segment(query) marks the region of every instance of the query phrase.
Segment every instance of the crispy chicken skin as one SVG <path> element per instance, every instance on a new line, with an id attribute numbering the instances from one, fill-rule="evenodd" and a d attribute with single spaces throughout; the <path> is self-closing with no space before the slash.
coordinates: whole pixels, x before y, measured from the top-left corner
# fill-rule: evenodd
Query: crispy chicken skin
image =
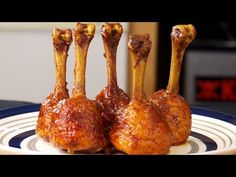
<path id="1" fill-rule="evenodd" d="M 190 133 L 191 133 L 191 112 L 190 107 L 188 103 L 184 98 L 179 95 L 175 94 L 172 94 L 167 91 L 162 89 L 153 94 L 150 98 L 150 102 L 151 100 L 160 110 L 166 121 L 171 129 L 173 136 L 173 145 L 177 145 L 186 142 Z"/>
<path id="2" fill-rule="evenodd" d="M 104 135 L 104 127 L 101 116 L 101 112 L 100 108 L 95 101 L 88 99 L 84 97 L 77 97 L 75 98 L 70 98 L 62 101 L 57 107 L 54 111 L 53 117 L 54 123 L 51 131 L 52 135 L 51 140 L 55 145 L 61 149 L 67 150 L 68 152 L 72 153 L 77 151 L 93 153 L 102 150 L 105 145 L 106 145 L 106 141 Z"/>
<path id="3" fill-rule="evenodd" d="M 119 118 L 119 122 L 111 129 L 110 135 L 111 141 L 117 149 L 128 154 L 133 155 L 167 154 L 171 145 L 171 133 L 169 128 L 165 121 L 161 120 L 161 115 L 154 106 L 153 104 L 144 99 L 141 101 L 131 101 L 127 109 L 126 108 Z"/>
<path id="4" fill-rule="evenodd" d="M 77 23 L 74 31 L 75 51 L 76 56 L 74 77 L 74 86 L 72 92 L 72 97 L 65 100 L 61 101 L 53 111 L 53 123 L 51 129 L 51 135 L 50 139 L 53 144 L 61 149 L 67 150 L 70 154 L 71 153 L 78 151 L 88 152 L 93 153 L 102 150 L 106 146 L 107 142 L 105 138 L 105 130 L 102 117 L 101 116 L 101 109 L 97 102 L 86 98 L 85 85 L 85 74 L 86 62 L 87 54 L 90 43 L 94 36 L 95 30 L 95 26 L 92 24 L 85 24 Z"/>
<path id="5" fill-rule="evenodd" d="M 69 48 L 72 42 L 72 31 L 69 29 L 64 30 L 55 28 L 52 35 L 54 52 L 54 59 L 56 74 L 56 82 L 54 90 L 54 92 L 49 94 L 45 99 L 40 108 L 40 110 L 37 122 L 36 129 L 36 133 L 41 137 L 47 141 L 48 141 L 50 131 L 51 119 L 51 112 L 53 108 L 57 105 L 59 101 L 65 99 L 69 97 L 68 91 L 66 87 L 67 83 L 66 82 L 66 64 L 68 53 Z"/>
<path id="6" fill-rule="evenodd" d="M 172 43 L 172 52 L 171 65 L 169 82 L 166 90 L 160 90 L 156 92 L 150 96 L 149 101 L 153 102 L 160 110 L 172 131 L 173 137 L 173 145 L 177 145 L 186 142 L 191 131 L 191 112 L 190 107 L 187 101 L 182 97 L 178 94 L 179 88 L 179 79 L 181 67 L 182 62 L 185 51 L 188 46 L 195 37 L 196 33 L 195 29 L 193 25 L 178 25 L 173 27 L 171 35 Z"/>
<path id="7" fill-rule="evenodd" d="M 126 108 L 119 113 L 117 120 L 112 128 L 110 132 L 110 139 L 113 144 L 115 148 L 127 154 L 167 154 L 172 143 L 172 135 L 169 127 L 167 123 L 162 120 L 162 116 L 156 107 L 152 103 L 148 101 L 145 94 L 143 90 L 143 86 L 145 71 L 146 61 L 151 48 L 151 42 L 148 34 L 134 34 L 129 37 L 128 47 L 131 57 L 133 77 L 133 84 L 132 97 L 130 102 Z"/>

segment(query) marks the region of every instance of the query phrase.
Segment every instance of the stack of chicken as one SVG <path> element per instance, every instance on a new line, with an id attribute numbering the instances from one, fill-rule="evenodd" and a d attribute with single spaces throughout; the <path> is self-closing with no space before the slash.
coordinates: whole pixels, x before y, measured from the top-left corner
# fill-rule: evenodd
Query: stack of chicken
<path id="1" fill-rule="evenodd" d="M 127 95 L 117 84 L 116 63 L 116 57 L 118 45 L 123 32 L 122 26 L 118 23 L 106 23 L 101 26 L 101 33 L 105 52 L 104 57 L 106 58 L 108 82 L 106 87 L 96 96 L 95 100 L 91 100 L 86 97 L 85 84 L 86 63 L 89 46 L 95 34 L 95 26 L 92 24 L 85 24 L 77 23 L 73 33 L 70 29 L 63 30 L 61 29 L 55 29 L 52 35 L 56 76 L 56 81 L 54 92 L 48 95 L 41 106 L 36 127 L 36 133 L 46 141 L 48 141 L 56 147 L 65 150 L 70 153 L 81 152 L 92 153 L 103 151 L 107 153 L 112 153 L 111 148 L 127 154 L 167 154 L 171 146 L 180 144 L 186 142 L 191 130 L 191 110 L 186 100 L 178 94 L 179 88 L 179 79 L 182 61 L 186 49 L 196 35 L 195 28 L 191 25 L 178 25 L 173 27 L 171 35 L 172 43 L 172 53 L 170 75 L 169 82 L 166 90 L 161 90 L 148 97 L 144 94 L 143 86 L 145 74 L 145 68 L 149 53 L 152 45 L 149 34 L 133 34 L 129 36 L 128 47 L 130 53 L 133 79 L 131 101 Z M 66 80 L 66 64 L 69 48 L 73 40 L 74 34 L 75 51 L 74 84 L 71 97 L 69 97 Z"/>

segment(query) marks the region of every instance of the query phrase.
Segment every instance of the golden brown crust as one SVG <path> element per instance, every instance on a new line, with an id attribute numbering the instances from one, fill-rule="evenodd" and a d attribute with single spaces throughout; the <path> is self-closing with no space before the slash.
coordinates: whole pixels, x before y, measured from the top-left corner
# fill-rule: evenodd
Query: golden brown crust
<path id="1" fill-rule="evenodd" d="M 96 152 L 102 150 L 106 144 L 106 140 L 104 134 L 104 128 L 103 121 L 101 117 L 101 112 L 99 107 L 95 101 L 89 100 L 83 97 L 78 97 L 76 98 L 70 98 L 64 101 L 55 108 L 53 115 L 53 123 L 51 127 L 51 134 L 50 138 L 52 143 L 59 148 L 68 150 L 73 151 L 81 151 Z"/>
<path id="2" fill-rule="evenodd" d="M 191 111 L 190 107 L 188 103 L 184 98 L 177 94 L 172 94 L 165 90 L 160 90 L 156 92 L 148 99 L 152 102 L 158 107 L 163 115 L 165 120 L 166 120 L 172 132 L 173 136 L 173 145 L 177 145 L 186 142 L 188 138 L 191 131 Z"/>
<path id="3" fill-rule="evenodd" d="M 51 122 L 51 112 L 55 107 L 58 103 L 59 101 L 65 99 L 69 97 L 68 92 L 66 93 L 59 93 L 55 96 L 52 92 L 49 96 L 48 95 L 42 104 L 41 105 L 37 122 L 36 129 L 36 133 L 45 140 L 48 141 L 49 139 L 50 130 Z"/>
<path id="4" fill-rule="evenodd" d="M 119 150 L 128 154 L 164 154 L 168 152 L 170 147 L 172 143 L 171 138 L 172 135 L 167 123 L 161 119 L 161 115 L 153 104 L 147 101 L 146 96 L 143 90 L 143 86 L 145 71 L 146 62 L 149 52 L 151 48 L 151 42 L 149 39 L 149 35 L 131 35 L 128 46 L 131 54 L 131 58 L 133 75 L 133 88 L 132 99 L 126 108 L 119 112 L 116 121 L 112 127 L 110 133 L 110 139 L 113 145 Z"/>
<path id="5" fill-rule="evenodd" d="M 171 132 L 166 122 L 161 120 L 161 116 L 152 104 L 146 101 L 141 102 L 135 101 L 131 101 L 126 110 L 119 116 L 118 120 L 113 127 L 110 133 L 110 137 L 111 141 L 115 146 L 119 150 L 128 154 L 165 154 L 168 152 L 171 145 Z"/>
<path id="6" fill-rule="evenodd" d="M 101 105 L 103 111 L 102 114 L 106 124 L 106 127 L 109 131 L 110 129 L 110 128 L 116 120 L 116 117 L 119 113 L 122 110 L 127 106 L 129 102 L 129 98 L 128 97 L 124 91 L 120 89 L 112 90 L 112 92 L 111 93 L 108 87 L 105 87 L 96 97 L 97 102 Z"/>

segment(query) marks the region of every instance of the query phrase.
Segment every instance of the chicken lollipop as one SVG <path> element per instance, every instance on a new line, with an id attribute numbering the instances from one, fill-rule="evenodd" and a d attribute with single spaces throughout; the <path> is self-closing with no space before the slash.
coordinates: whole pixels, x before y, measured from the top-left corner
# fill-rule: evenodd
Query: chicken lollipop
<path id="1" fill-rule="evenodd" d="M 185 99 L 178 94 L 179 88 L 179 79 L 183 57 L 186 49 L 191 42 L 195 38 L 196 34 L 195 29 L 193 25 L 178 25 L 173 27 L 171 35 L 172 43 L 172 47 L 171 66 L 168 87 L 167 85 L 167 90 L 160 90 L 156 92 L 150 96 L 149 100 L 155 104 L 160 110 L 172 131 L 173 137 L 173 145 L 177 145 L 186 142 L 187 139 L 191 131 L 191 111 L 189 105 Z"/>
<path id="2" fill-rule="evenodd" d="M 96 99 L 101 106 L 103 110 L 103 117 L 105 121 L 106 125 L 107 132 L 109 132 L 110 128 L 113 124 L 116 118 L 117 113 L 129 103 L 129 99 L 125 92 L 121 89 L 119 88 L 117 84 L 116 63 L 116 58 L 117 48 L 123 31 L 122 26 L 118 23 L 106 23 L 101 27 L 101 32 L 105 50 L 105 54 L 104 55 L 106 59 L 107 64 L 107 68 L 108 84 L 97 96 Z"/>
<path id="3" fill-rule="evenodd" d="M 149 53 L 151 48 L 151 42 L 148 34 L 142 35 L 138 34 L 134 34 L 129 37 L 128 47 L 130 52 L 131 58 L 133 78 L 133 83 L 132 97 L 130 102 L 126 108 L 118 115 L 117 120 L 112 128 L 110 132 L 110 139 L 114 146 L 119 150 L 128 154 L 164 154 L 168 152 L 170 147 L 172 143 L 171 138 L 172 136 L 171 131 L 167 123 L 163 121 L 161 115 L 154 105 L 150 102 L 148 102 L 145 94 L 143 90 L 143 85 L 145 72 L 146 62 Z"/>
<path id="4" fill-rule="evenodd" d="M 87 54 L 90 43 L 94 36 L 95 30 L 95 26 L 92 24 L 85 24 L 77 23 L 74 31 L 75 51 L 76 57 L 74 75 L 74 85 L 71 98 L 61 101 L 58 105 L 54 110 L 53 119 L 53 123 L 51 127 L 51 135 L 50 139 L 53 144 L 58 147 L 67 150 L 70 154 L 76 151 L 80 151 L 93 153 L 102 150 L 106 146 L 106 142 L 104 130 L 103 120 L 101 116 L 101 109 L 97 102 L 86 98 L 85 85 L 85 74 L 86 62 Z"/>
<path id="5" fill-rule="evenodd" d="M 36 133 L 41 137 L 48 141 L 51 122 L 51 112 L 53 108 L 57 105 L 59 101 L 69 97 L 68 91 L 66 87 L 67 83 L 66 82 L 66 65 L 68 53 L 69 48 L 72 42 L 72 32 L 70 29 L 64 30 L 59 29 L 55 28 L 52 35 L 54 52 L 54 59 L 56 74 L 56 81 L 54 91 L 53 93 L 49 94 L 41 105 L 39 114 L 36 127 Z"/>

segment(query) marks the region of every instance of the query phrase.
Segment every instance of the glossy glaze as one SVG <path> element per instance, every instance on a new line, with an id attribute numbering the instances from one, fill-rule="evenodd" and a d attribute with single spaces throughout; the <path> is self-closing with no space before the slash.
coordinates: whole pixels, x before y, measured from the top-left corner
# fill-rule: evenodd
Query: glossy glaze
<path id="1" fill-rule="evenodd" d="M 131 56 L 132 67 L 133 75 L 133 89 L 131 101 L 126 109 L 120 112 L 118 116 L 117 121 L 112 128 L 110 134 L 110 139 L 114 146 L 119 150 L 128 154 L 165 154 L 168 152 L 171 145 L 171 138 L 172 134 L 166 122 L 162 120 L 162 116 L 153 104 L 147 100 L 146 96 L 143 90 L 143 85 L 145 72 L 145 68 L 148 55 L 151 48 L 151 42 L 148 34 L 141 35 L 139 34 L 129 36 L 128 46 Z"/>
<path id="2" fill-rule="evenodd" d="M 54 59 L 56 75 L 56 82 L 54 90 L 54 92 L 49 94 L 45 99 L 41 105 L 39 114 L 36 127 L 36 133 L 41 137 L 48 141 L 49 137 L 51 122 L 51 113 L 53 109 L 58 103 L 61 100 L 65 99 L 69 97 L 68 90 L 66 87 L 67 83 L 66 82 L 66 65 L 68 53 L 69 48 L 72 42 L 72 31 L 69 29 L 64 30 L 56 28 L 53 32 L 52 36 L 53 42 L 54 55 Z"/>
<path id="3" fill-rule="evenodd" d="M 85 78 L 86 64 L 87 54 L 90 43 L 94 36 L 95 30 L 95 26 L 92 24 L 85 24 L 77 23 L 74 30 L 75 50 L 76 57 L 74 73 L 74 86 L 72 92 L 72 97 L 67 99 L 60 102 L 54 110 L 53 117 L 53 124 L 52 124 L 50 140 L 55 146 L 68 151 L 69 153 L 73 153 L 79 151 L 84 151 L 92 153 L 102 150 L 106 145 L 105 133 L 103 124 L 103 120 L 101 114 L 101 109 L 99 105 L 94 101 L 90 100 L 86 98 L 85 83 Z"/>
<path id="4" fill-rule="evenodd" d="M 149 100 L 155 104 L 160 110 L 172 131 L 173 137 L 173 145 L 177 145 L 186 142 L 188 138 L 191 131 L 191 112 L 190 107 L 186 100 L 178 94 L 179 90 L 179 81 L 181 66 L 185 51 L 188 46 L 195 37 L 196 35 L 196 31 L 193 25 L 177 25 L 173 27 L 171 35 L 172 43 L 172 53 L 170 73 L 168 85 L 166 90 L 160 90 L 150 96 Z"/>

